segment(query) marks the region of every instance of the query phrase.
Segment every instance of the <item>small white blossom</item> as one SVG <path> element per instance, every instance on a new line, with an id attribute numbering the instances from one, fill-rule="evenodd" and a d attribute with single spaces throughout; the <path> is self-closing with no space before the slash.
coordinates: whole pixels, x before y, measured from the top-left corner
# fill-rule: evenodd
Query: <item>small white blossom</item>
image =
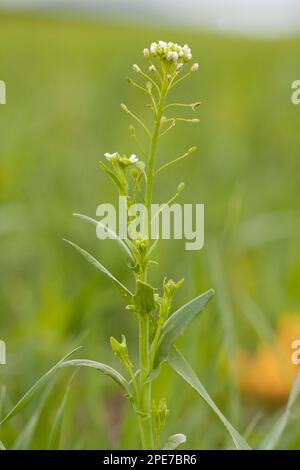
<path id="1" fill-rule="evenodd" d="M 137 163 L 138 161 L 138 159 L 136 155 L 134 154 L 133 154 L 129 157 L 129 161 L 132 163 Z"/>
<path id="2" fill-rule="evenodd" d="M 137 64 L 133 64 L 133 66 L 132 67 L 135 72 L 138 73 L 142 70 L 140 68 Z"/>
<path id="3" fill-rule="evenodd" d="M 150 51 L 152 55 L 156 55 L 157 47 L 157 43 L 155 42 L 153 42 L 150 47 Z"/>
<path id="4" fill-rule="evenodd" d="M 150 65 L 149 67 L 149 71 L 153 72 L 156 71 L 156 67 L 154 65 Z"/>
<path id="5" fill-rule="evenodd" d="M 119 155 L 118 154 L 117 152 L 111 153 L 107 152 L 105 153 L 104 154 L 105 158 L 110 161 Z"/>
<path id="6" fill-rule="evenodd" d="M 176 63 L 178 60 L 178 53 L 174 51 L 169 51 L 167 55 L 167 58 L 170 62 L 172 60 Z"/>
<path id="7" fill-rule="evenodd" d="M 145 58 L 149 58 L 150 54 L 150 52 L 148 48 L 144 48 L 143 53 L 143 54 Z"/>
<path id="8" fill-rule="evenodd" d="M 191 67 L 190 71 L 193 73 L 198 71 L 199 67 L 199 64 L 198 63 L 194 63 Z"/>
<path id="9" fill-rule="evenodd" d="M 159 43 L 158 43 L 161 48 L 162 48 L 165 52 L 168 46 L 167 43 L 164 41 L 159 41 Z"/>

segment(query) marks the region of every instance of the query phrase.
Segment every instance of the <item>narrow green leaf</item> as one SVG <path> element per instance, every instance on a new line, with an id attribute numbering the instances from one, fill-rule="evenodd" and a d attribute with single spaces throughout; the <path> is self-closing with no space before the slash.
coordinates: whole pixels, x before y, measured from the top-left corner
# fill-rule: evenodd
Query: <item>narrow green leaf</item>
<path id="1" fill-rule="evenodd" d="M 131 397 L 132 394 L 130 389 L 129 384 L 125 378 L 117 371 L 111 367 L 105 364 L 91 360 L 83 359 L 74 359 L 76 360 L 71 360 L 60 363 L 59 368 L 72 366 L 79 367 L 88 367 L 93 368 L 99 370 L 103 374 L 109 376 L 113 380 L 119 385 L 120 385 L 128 396 Z"/>
<path id="2" fill-rule="evenodd" d="M 1 422 L 4 406 L 6 395 L 6 388 L 3 384 L 0 388 L 0 420 Z"/>
<path id="3" fill-rule="evenodd" d="M 106 232 L 110 234 L 111 238 L 116 240 L 116 241 L 122 249 L 131 260 L 135 264 L 135 260 L 129 248 L 122 238 L 120 238 L 115 232 L 100 221 L 97 220 L 85 215 L 77 213 L 74 213 L 73 216 L 80 218 L 89 222 L 95 225 L 100 225 Z"/>
<path id="4" fill-rule="evenodd" d="M 133 296 L 131 292 L 109 271 L 93 256 L 85 250 L 80 247 L 74 243 L 66 239 L 62 239 L 69 244 L 74 248 L 88 261 L 112 280 L 119 290 L 122 296 L 125 300 L 125 301 L 129 303 L 132 299 Z"/>
<path id="5" fill-rule="evenodd" d="M 63 399 L 59 407 L 53 423 L 48 444 L 48 449 L 51 450 L 55 450 L 55 449 L 59 450 L 60 446 L 61 438 L 61 434 L 63 422 L 65 408 L 69 392 L 75 376 L 79 370 L 76 370 L 72 375 L 68 383 L 64 394 Z"/>
<path id="6" fill-rule="evenodd" d="M 168 362 L 174 371 L 186 381 L 202 398 L 211 408 L 216 414 L 219 418 L 227 430 L 231 437 L 237 449 L 242 450 L 250 450 L 251 448 L 245 440 L 239 433 L 232 425 L 223 414 L 210 396 L 205 388 L 198 378 L 193 370 L 190 365 L 184 357 L 176 348 L 172 348 L 172 352 L 168 358 Z"/>
<path id="7" fill-rule="evenodd" d="M 160 363 L 166 360 L 169 352 L 172 345 L 194 319 L 206 306 L 214 294 L 214 290 L 212 289 L 197 297 L 180 308 L 168 318 L 163 327 L 154 362 L 154 370 L 158 367 Z"/>
<path id="8" fill-rule="evenodd" d="M 103 162 L 99 161 L 99 165 L 103 170 L 111 179 L 117 187 L 120 192 L 124 191 L 123 190 L 122 186 L 119 180 L 115 174 L 114 173 L 114 172 L 109 169 Z"/>
<path id="9" fill-rule="evenodd" d="M 35 430 L 46 402 L 52 390 L 54 385 L 54 380 L 47 387 L 42 396 L 39 402 L 30 418 L 28 422 L 19 434 L 12 447 L 12 450 L 26 450 L 30 449 L 30 448 Z"/>
<path id="10" fill-rule="evenodd" d="M 183 434 L 182 434 L 178 433 L 180 434 L 175 434 L 169 437 L 162 450 L 175 450 L 182 444 L 186 442 L 186 436 Z"/>
<path id="11" fill-rule="evenodd" d="M 270 432 L 263 441 L 259 449 L 266 450 L 271 450 L 275 449 L 280 440 L 283 433 L 288 423 L 291 413 L 292 408 L 296 401 L 298 397 L 300 390 L 300 369 L 299 367 L 297 374 L 290 392 L 289 398 L 285 410 L 281 416 L 272 428 Z"/>
<path id="12" fill-rule="evenodd" d="M 36 393 L 50 378 L 59 367 L 61 363 L 62 363 L 67 359 L 75 352 L 80 348 L 78 347 L 65 356 L 57 363 L 42 376 L 38 379 L 35 383 L 23 396 L 11 410 L 4 418 L 1 422 L 1 425 L 10 419 L 21 411 L 33 398 Z"/>
<path id="13" fill-rule="evenodd" d="M 0 450 L 6 450 L 6 449 L 1 440 L 0 441 Z"/>

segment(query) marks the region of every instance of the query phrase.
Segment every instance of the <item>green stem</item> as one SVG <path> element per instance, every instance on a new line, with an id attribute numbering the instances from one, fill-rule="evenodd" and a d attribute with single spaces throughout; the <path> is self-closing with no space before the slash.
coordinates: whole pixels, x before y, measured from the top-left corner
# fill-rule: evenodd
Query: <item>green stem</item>
<path id="1" fill-rule="evenodd" d="M 152 419 L 152 383 L 146 381 L 151 370 L 150 353 L 149 346 L 150 342 L 149 325 L 149 312 L 140 312 L 139 327 L 139 343 L 140 377 L 139 423 L 143 449 L 152 450 L 155 448 L 154 441 Z M 169 85 L 166 75 L 165 74 L 160 93 L 158 102 L 154 129 L 151 144 L 147 172 L 147 182 L 145 198 L 145 202 L 148 213 L 148 238 L 151 234 L 151 206 L 153 189 L 154 169 L 157 144 L 159 137 L 162 116 L 165 100 Z M 147 280 L 147 266 L 143 273 L 143 280 Z"/>
<path id="2" fill-rule="evenodd" d="M 151 206 L 153 189 L 154 169 L 155 160 L 157 145 L 158 140 L 160 131 L 161 121 L 164 105 L 164 103 L 168 89 L 168 82 L 165 76 L 162 86 L 160 97 L 158 104 L 157 109 L 155 124 L 151 145 L 148 164 L 147 175 L 147 179 L 146 196 L 145 200 L 148 213 L 148 234 L 150 237 L 151 221 Z"/>
<path id="3" fill-rule="evenodd" d="M 152 416 L 151 393 L 151 382 L 147 382 L 147 378 L 150 371 L 149 348 L 149 314 L 144 312 L 140 317 L 139 326 L 139 342 L 140 364 L 140 392 L 139 415 L 139 420 L 142 444 L 143 449 L 152 450 L 154 449 L 154 445 L 152 425 Z"/>

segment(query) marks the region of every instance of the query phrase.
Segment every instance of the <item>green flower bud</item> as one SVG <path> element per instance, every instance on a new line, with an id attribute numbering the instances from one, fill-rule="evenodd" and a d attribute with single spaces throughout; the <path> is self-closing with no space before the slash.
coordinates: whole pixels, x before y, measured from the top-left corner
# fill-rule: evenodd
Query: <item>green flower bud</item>
<path id="1" fill-rule="evenodd" d="M 136 135 L 136 131 L 133 125 L 130 124 L 129 127 L 129 132 L 131 136 L 135 136 Z"/>
<path id="2" fill-rule="evenodd" d="M 178 186 L 177 190 L 177 194 L 180 194 L 182 191 L 183 193 L 183 191 L 185 187 L 185 183 L 183 182 L 181 182 Z"/>
<path id="3" fill-rule="evenodd" d="M 114 337 L 110 336 L 110 341 L 111 347 L 115 355 L 118 356 L 121 362 L 126 368 L 127 370 L 131 370 L 133 366 L 133 365 L 130 359 L 126 342 L 126 338 L 123 334 L 122 337 L 122 341 L 121 343 L 117 341 Z"/>
<path id="4" fill-rule="evenodd" d="M 160 434 L 165 425 L 166 419 L 170 412 L 169 411 L 166 401 L 163 397 L 159 402 L 157 406 L 155 402 L 153 404 L 153 410 L 155 422 L 155 424 L 158 434 Z"/>
<path id="5" fill-rule="evenodd" d="M 120 103 L 122 104 L 120 105 L 122 110 L 128 113 L 128 108 L 127 107 L 124 103 Z"/>
<path id="6" fill-rule="evenodd" d="M 188 154 L 194 153 L 197 149 L 197 148 L 198 147 L 194 146 L 192 147 L 188 150 Z"/>
<path id="7" fill-rule="evenodd" d="M 148 239 L 141 236 L 140 236 L 135 240 L 135 244 L 140 254 L 143 256 L 146 252 L 148 248 Z"/>

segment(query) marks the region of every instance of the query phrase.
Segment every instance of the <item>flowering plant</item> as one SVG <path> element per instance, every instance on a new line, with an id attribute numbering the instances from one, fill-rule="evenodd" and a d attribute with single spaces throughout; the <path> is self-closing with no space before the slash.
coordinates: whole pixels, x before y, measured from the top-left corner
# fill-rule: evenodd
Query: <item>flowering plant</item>
<path id="1" fill-rule="evenodd" d="M 134 153 L 129 157 L 117 152 L 104 154 L 106 162 L 100 160 L 99 165 L 111 179 L 117 188 L 120 196 L 125 197 L 129 207 L 140 198 L 148 209 L 145 232 L 133 239 L 122 239 L 115 233 L 114 238 L 127 257 L 129 268 L 134 277 L 135 288 L 133 293 L 92 255 L 74 243 L 66 240 L 72 246 L 115 284 L 126 303 L 126 309 L 132 312 L 137 321 L 139 341 L 139 364 L 134 364 L 124 334 L 119 342 L 115 337 L 110 337 L 110 344 L 114 354 L 118 357 L 125 371 L 125 376 L 107 364 L 85 359 L 70 359 L 68 354 L 40 379 L 7 415 L 2 422 L 13 416 L 28 402 L 39 387 L 57 369 L 70 366 L 80 367 L 84 366 L 94 368 L 113 379 L 121 388 L 130 402 L 138 422 L 142 449 L 175 449 L 187 439 L 183 433 L 174 434 L 162 444 L 161 435 L 169 412 L 165 396 L 161 396 L 158 401 L 154 401 L 152 395 L 152 383 L 160 372 L 160 365 L 165 362 L 196 391 L 217 415 L 229 433 L 236 447 L 240 449 L 249 449 L 248 445 L 216 405 L 186 360 L 174 345 L 177 339 L 206 306 L 214 294 L 212 289 L 198 296 L 172 313 L 173 298 L 184 280 L 164 279 L 161 291 L 151 284 L 149 277 L 149 267 L 155 263 L 153 256 L 158 240 L 153 241 L 146 235 L 150 232 L 152 199 L 155 176 L 180 160 L 189 157 L 197 148 L 193 146 L 175 159 L 157 167 L 157 150 L 159 139 L 172 130 L 178 121 L 197 123 L 198 119 L 192 118 L 188 119 L 175 115 L 165 115 L 174 109 L 189 108 L 193 111 L 199 106 L 200 102 L 182 103 L 167 101 L 172 90 L 197 71 L 199 67 L 197 63 L 189 64 L 192 58 L 191 49 L 186 45 L 182 46 L 171 42 L 158 41 L 151 44 L 150 48 L 144 48 L 143 55 L 147 64 L 147 73 L 137 64 L 133 64 L 133 70 L 141 80 L 135 81 L 129 78 L 129 83 L 148 97 L 149 101 L 148 106 L 153 114 L 153 128 L 149 129 L 143 121 L 124 104 L 120 107 L 131 119 L 129 131 L 139 148 L 139 159 Z M 133 122 L 137 123 L 148 140 L 147 148 L 141 141 Z M 184 183 L 179 183 L 175 196 L 170 201 L 178 197 L 184 188 Z M 97 220 L 76 213 L 77 216 L 97 224 Z"/>

